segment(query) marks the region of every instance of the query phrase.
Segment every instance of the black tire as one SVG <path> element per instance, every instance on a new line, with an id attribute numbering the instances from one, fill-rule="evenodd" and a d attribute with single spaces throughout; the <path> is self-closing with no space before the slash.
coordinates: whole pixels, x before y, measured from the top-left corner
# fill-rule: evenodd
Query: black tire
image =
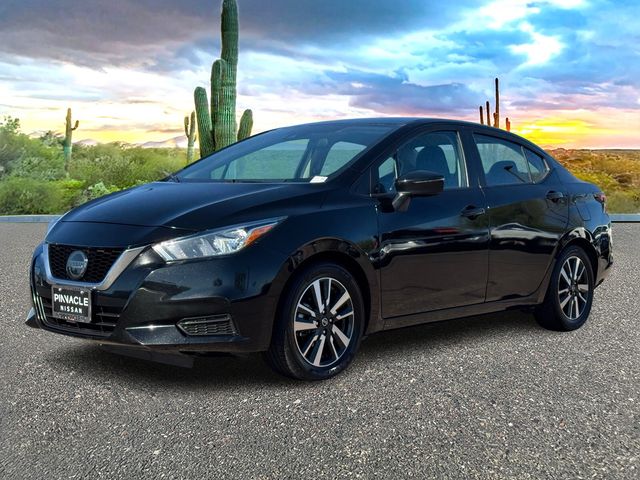
<path id="1" fill-rule="evenodd" d="M 359 347 L 363 334 L 365 322 L 365 310 L 360 289 L 354 277 L 345 269 L 337 264 L 324 262 L 310 265 L 296 275 L 284 293 L 275 323 L 270 348 L 264 355 L 267 362 L 272 368 L 283 375 L 302 380 L 322 380 L 335 376 L 346 368 L 352 361 Z M 348 297 L 333 314 L 331 307 L 337 305 L 345 296 L 346 291 Z M 320 290 L 320 301 L 316 295 L 316 285 Z M 319 309 L 318 303 L 326 305 Z"/>
<path id="2" fill-rule="evenodd" d="M 535 309 L 535 317 L 539 324 L 545 328 L 558 331 L 569 331 L 578 329 L 586 322 L 592 306 L 594 287 L 594 279 L 593 270 L 590 259 L 584 250 L 577 246 L 569 246 L 562 252 L 557 261 L 552 274 L 544 302 Z M 580 274 L 578 279 L 572 278 L 573 269 L 572 265 L 576 265 L 576 269 Z M 580 262 L 584 267 L 584 274 L 579 268 Z"/>

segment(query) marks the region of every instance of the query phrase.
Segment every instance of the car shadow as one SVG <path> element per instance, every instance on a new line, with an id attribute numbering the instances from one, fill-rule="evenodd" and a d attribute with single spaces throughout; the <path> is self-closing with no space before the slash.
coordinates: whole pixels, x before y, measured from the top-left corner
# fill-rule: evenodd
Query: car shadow
<path id="1" fill-rule="evenodd" d="M 518 310 L 513 310 L 462 318 L 381 332 L 368 337 L 362 345 L 360 355 L 363 359 L 369 356 L 391 355 L 404 352 L 410 352 L 415 349 L 423 351 L 436 347 L 464 343 L 472 344 L 481 343 L 483 339 L 492 338 L 498 335 L 511 335 L 522 336 L 540 329 L 532 315 Z"/>
<path id="2" fill-rule="evenodd" d="M 123 356 L 102 350 L 97 344 L 76 343 L 48 352 L 47 361 L 62 374 L 89 375 L 94 381 L 126 383 L 132 387 L 147 388 L 154 386 L 184 390 L 211 387 L 225 388 L 257 385 L 266 386 L 283 386 L 303 388 L 310 384 L 286 378 L 272 371 L 258 354 L 236 356 L 224 355 L 197 357 L 192 368 L 185 368 Z M 358 368 L 397 355 L 414 355 L 439 347 L 467 342 L 475 344 L 496 336 L 524 336 L 539 328 L 532 316 L 518 311 L 512 311 L 458 319 L 377 333 L 367 338 L 362 344 L 356 362 Z M 329 381 L 341 381 L 352 370 Z"/>

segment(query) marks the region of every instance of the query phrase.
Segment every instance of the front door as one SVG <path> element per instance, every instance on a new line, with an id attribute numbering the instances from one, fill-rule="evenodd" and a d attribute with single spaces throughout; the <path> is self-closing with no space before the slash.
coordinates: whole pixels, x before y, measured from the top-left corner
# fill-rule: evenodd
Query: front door
<path id="1" fill-rule="evenodd" d="M 388 157 L 373 167 L 372 180 L 374 195 L 394 195 L 394 182 L 397 177 L 413 170 L 427 170 L 442 174 L 445 179 L 445 190 L 437 195 L 425 197 L 413 197 L 406 212 L 381 207 L 378 217 L 380 239 L 379 254 L 382 312 L 386 319 L 400 316 L 484 302 L 485 298 L 488 270 L 488 218 L 484 196 L 476 181 L 470 183 L 458 131 L 427 131 L 413 137 Z"/>

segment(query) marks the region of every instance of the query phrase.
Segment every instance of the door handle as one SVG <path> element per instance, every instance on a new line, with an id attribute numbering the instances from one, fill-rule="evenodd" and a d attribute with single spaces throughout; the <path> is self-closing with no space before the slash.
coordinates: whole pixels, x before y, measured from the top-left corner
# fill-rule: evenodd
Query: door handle
<path id="1" fill-rule="evenodd" d="M 550 191 L 546 193 L 546 198 L 551 201 L 556 202 L 563 198 L 564 198 L 564 194 L 562 192 L 554 191 Z"/>
<path id="2" fill-rule="evenodd" d="M 472 205 L 466 207 L 461 211 L 460 215 L 464 217 L 468 218 L 472 220 L 486 213 L 485 209 L 481 207 L 476 207 Z"/>

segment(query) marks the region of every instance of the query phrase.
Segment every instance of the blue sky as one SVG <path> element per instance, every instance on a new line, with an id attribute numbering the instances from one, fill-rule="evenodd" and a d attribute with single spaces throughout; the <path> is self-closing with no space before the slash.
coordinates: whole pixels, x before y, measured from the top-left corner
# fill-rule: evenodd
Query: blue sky
<path id="1" fill-rule="evenodd" d="M 640 1 L 568 0 L 524 1 L 328 0 L 322 1 L 238 0 L 240 15 L 239 109 L 253 108 L 257 131 L 283 125 L 330 118 L 397 115 L 433 116 L 477 120 L 477 106 L 493 98 L 493 78 L 499 75 L 502 86 L 502 117 L 510 116 L 514 130 L 544 145 L 575 147 L 640 147 Z M 75 137 L 136 142 L 170 138 L 182 134 L 182 118 L 193 109 L 193 87 L 207 86 L 211 63 L 219 54 L 219 0 L 3 0 L 0 6 L 0 114 L 20 117 L 25 131 L 59 130 L 68 105 L 82 124 Z"/>

